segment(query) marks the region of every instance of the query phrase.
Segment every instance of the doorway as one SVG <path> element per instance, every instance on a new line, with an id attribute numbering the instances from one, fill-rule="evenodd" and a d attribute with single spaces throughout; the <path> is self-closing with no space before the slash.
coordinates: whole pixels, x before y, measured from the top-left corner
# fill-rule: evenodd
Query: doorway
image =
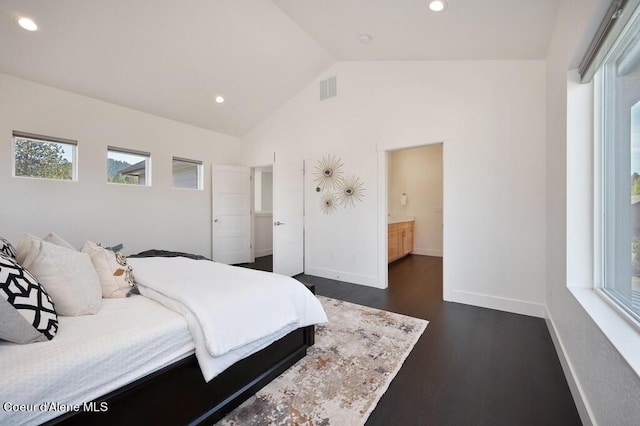
<path id="1" fill-rule="evenodd" d="M 393 271 L 403 269 L 403 276 L 413 268 L 409 265 L 428 263 L 441 264 L 443 255 L 443 142 L 421 146 L 401 149 L 386 152 L 386 189 L 387 247 L 387 278 L 389 286 L 393 286 L 398 274 Z M 442 286 L 441 279 L 437 286 Z"/>
<path id="2" fill-rule="evenodd" d="M 272 166 L 250 167 L 219 165 L 212 165 L 212 259 L 226 264 L 241 264 L 254 263 L 257 249 L 258 258 L 272 256 L 272 271 L 282 275 L 293 276 L 304 272 L 304 169 L 302 160 L 297 161 L 277 157 L 275 153 Z M 258 244 L 256 247 L 256 222 L 258 222 Z M 257 176 L 260 185 L 254 185 Z M 256 216 L 256 205 L 259 212 Z"/>
<path id="3" fill-rule="evenodd" d="M 255 167 L 251 169 L 252 179 L 252 240 L 252 259 L 257 269 L 273 271 L 273 166 L 267 166 Z"/>
<path id="4" fill-rule="evenodd" d="M 250 263 L 255 263 L 256 259 L 265 259 L 270 260 L 270 268 L 263 268 L 282 275 L 293 276 L 304 272 L 304 218 L 303 214 L 304 194 L 304 169 L 302 161 L 291 160 L 274 154 L 274 161 L 271 166 L 251 167 L 252 182 L 250 198 L 251 226 Z"/>

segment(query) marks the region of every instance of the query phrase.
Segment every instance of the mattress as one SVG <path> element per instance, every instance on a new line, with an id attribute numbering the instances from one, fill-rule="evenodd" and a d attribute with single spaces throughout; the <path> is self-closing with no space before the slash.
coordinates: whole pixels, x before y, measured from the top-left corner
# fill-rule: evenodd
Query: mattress
<path id="1" fill-rule="evenodd" d="M 0 425 L 39 424 L 74 409 L 70 405 L 91 401 L 194 353 L 194 345 L 187 324 L 182 316 L 143 296 L 135 296 L 125 299 L 103 299 L 103 304 L 98 314 L 76 317 L 59 316 L 59 331 L 52 341 L 21 345 L 0 341 Z"/>

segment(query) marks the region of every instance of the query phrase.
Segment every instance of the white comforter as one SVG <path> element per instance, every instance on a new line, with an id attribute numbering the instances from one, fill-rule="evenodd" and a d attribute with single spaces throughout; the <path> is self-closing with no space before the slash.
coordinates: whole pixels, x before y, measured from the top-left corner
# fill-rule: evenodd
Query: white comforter
<path id="1" fill-rule="evenodd" d="M 59 329 L 53 340 L 21 345 L 0 340 L 0 425 L 38 425 L 64 413 L 65 409 L 49 407 L 59 405 L 81 405 L 102 396 L 194 353 L 194 344 L 186 323 L 182 316 L 141 295 L 122 299 L 104 299 L 98 314 L 73 317 L 59 316 Z M 23 404 L 33 408 L 21 409 L 9 408 L 5 403 L 13 407 Z"/>
<path id="2" fill-rule="evenodd" d="M 196 355 L 204 377 L 208 381 L 235 362 L 267 346 L 296 328 L 328 321 L 319 302 L 303 285 L 293 278 L 271 273 L 230 266 L 214 262 L 188 259 L 183 257 L 165 258 L 128 258 L 134 270 L 135 278 L 142 294 L 185 316 L 196 347 Z"/>

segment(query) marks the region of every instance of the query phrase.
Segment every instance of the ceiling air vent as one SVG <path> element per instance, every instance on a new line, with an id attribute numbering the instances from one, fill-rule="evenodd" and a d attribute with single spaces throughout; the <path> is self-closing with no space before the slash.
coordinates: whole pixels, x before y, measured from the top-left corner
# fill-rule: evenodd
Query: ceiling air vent
<path id="1" fill-rule="evenodd" d="M 337 77 L 333 76 L 325 80 L 320 81 L 320 101 L 325 100 L 329 98 L 335 97 L 337 94 Z"/>

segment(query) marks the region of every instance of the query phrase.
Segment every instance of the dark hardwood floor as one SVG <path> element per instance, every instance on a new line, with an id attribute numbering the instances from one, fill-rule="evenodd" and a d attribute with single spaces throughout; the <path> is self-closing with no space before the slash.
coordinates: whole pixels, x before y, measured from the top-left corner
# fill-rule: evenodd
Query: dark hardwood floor
<path id="1" fill-rule="evenodd" d="M 273 271 L 273 257 L 273 255 L 266 256 L 260 257 L 255 259 L 254 263 L 248 263 L 236 265 L 243 267 L 271 272 Z"/>
<path id="2" fill-rule="evenodd" d="M 429 320 L 429 325 L 367 421 L 367 425 L 548 425 L 581 425 L 580 420 L 547 328 L 543 319 L 442 301 L 442 258 L 411 255 L 389 265 L 389 288 L 384 290 L 305 275 L 296 276 L 302 283 L 315 284 L 317 294 Z M 261 258 L 260 269 L 268 270 L 270 259 Z"/>

